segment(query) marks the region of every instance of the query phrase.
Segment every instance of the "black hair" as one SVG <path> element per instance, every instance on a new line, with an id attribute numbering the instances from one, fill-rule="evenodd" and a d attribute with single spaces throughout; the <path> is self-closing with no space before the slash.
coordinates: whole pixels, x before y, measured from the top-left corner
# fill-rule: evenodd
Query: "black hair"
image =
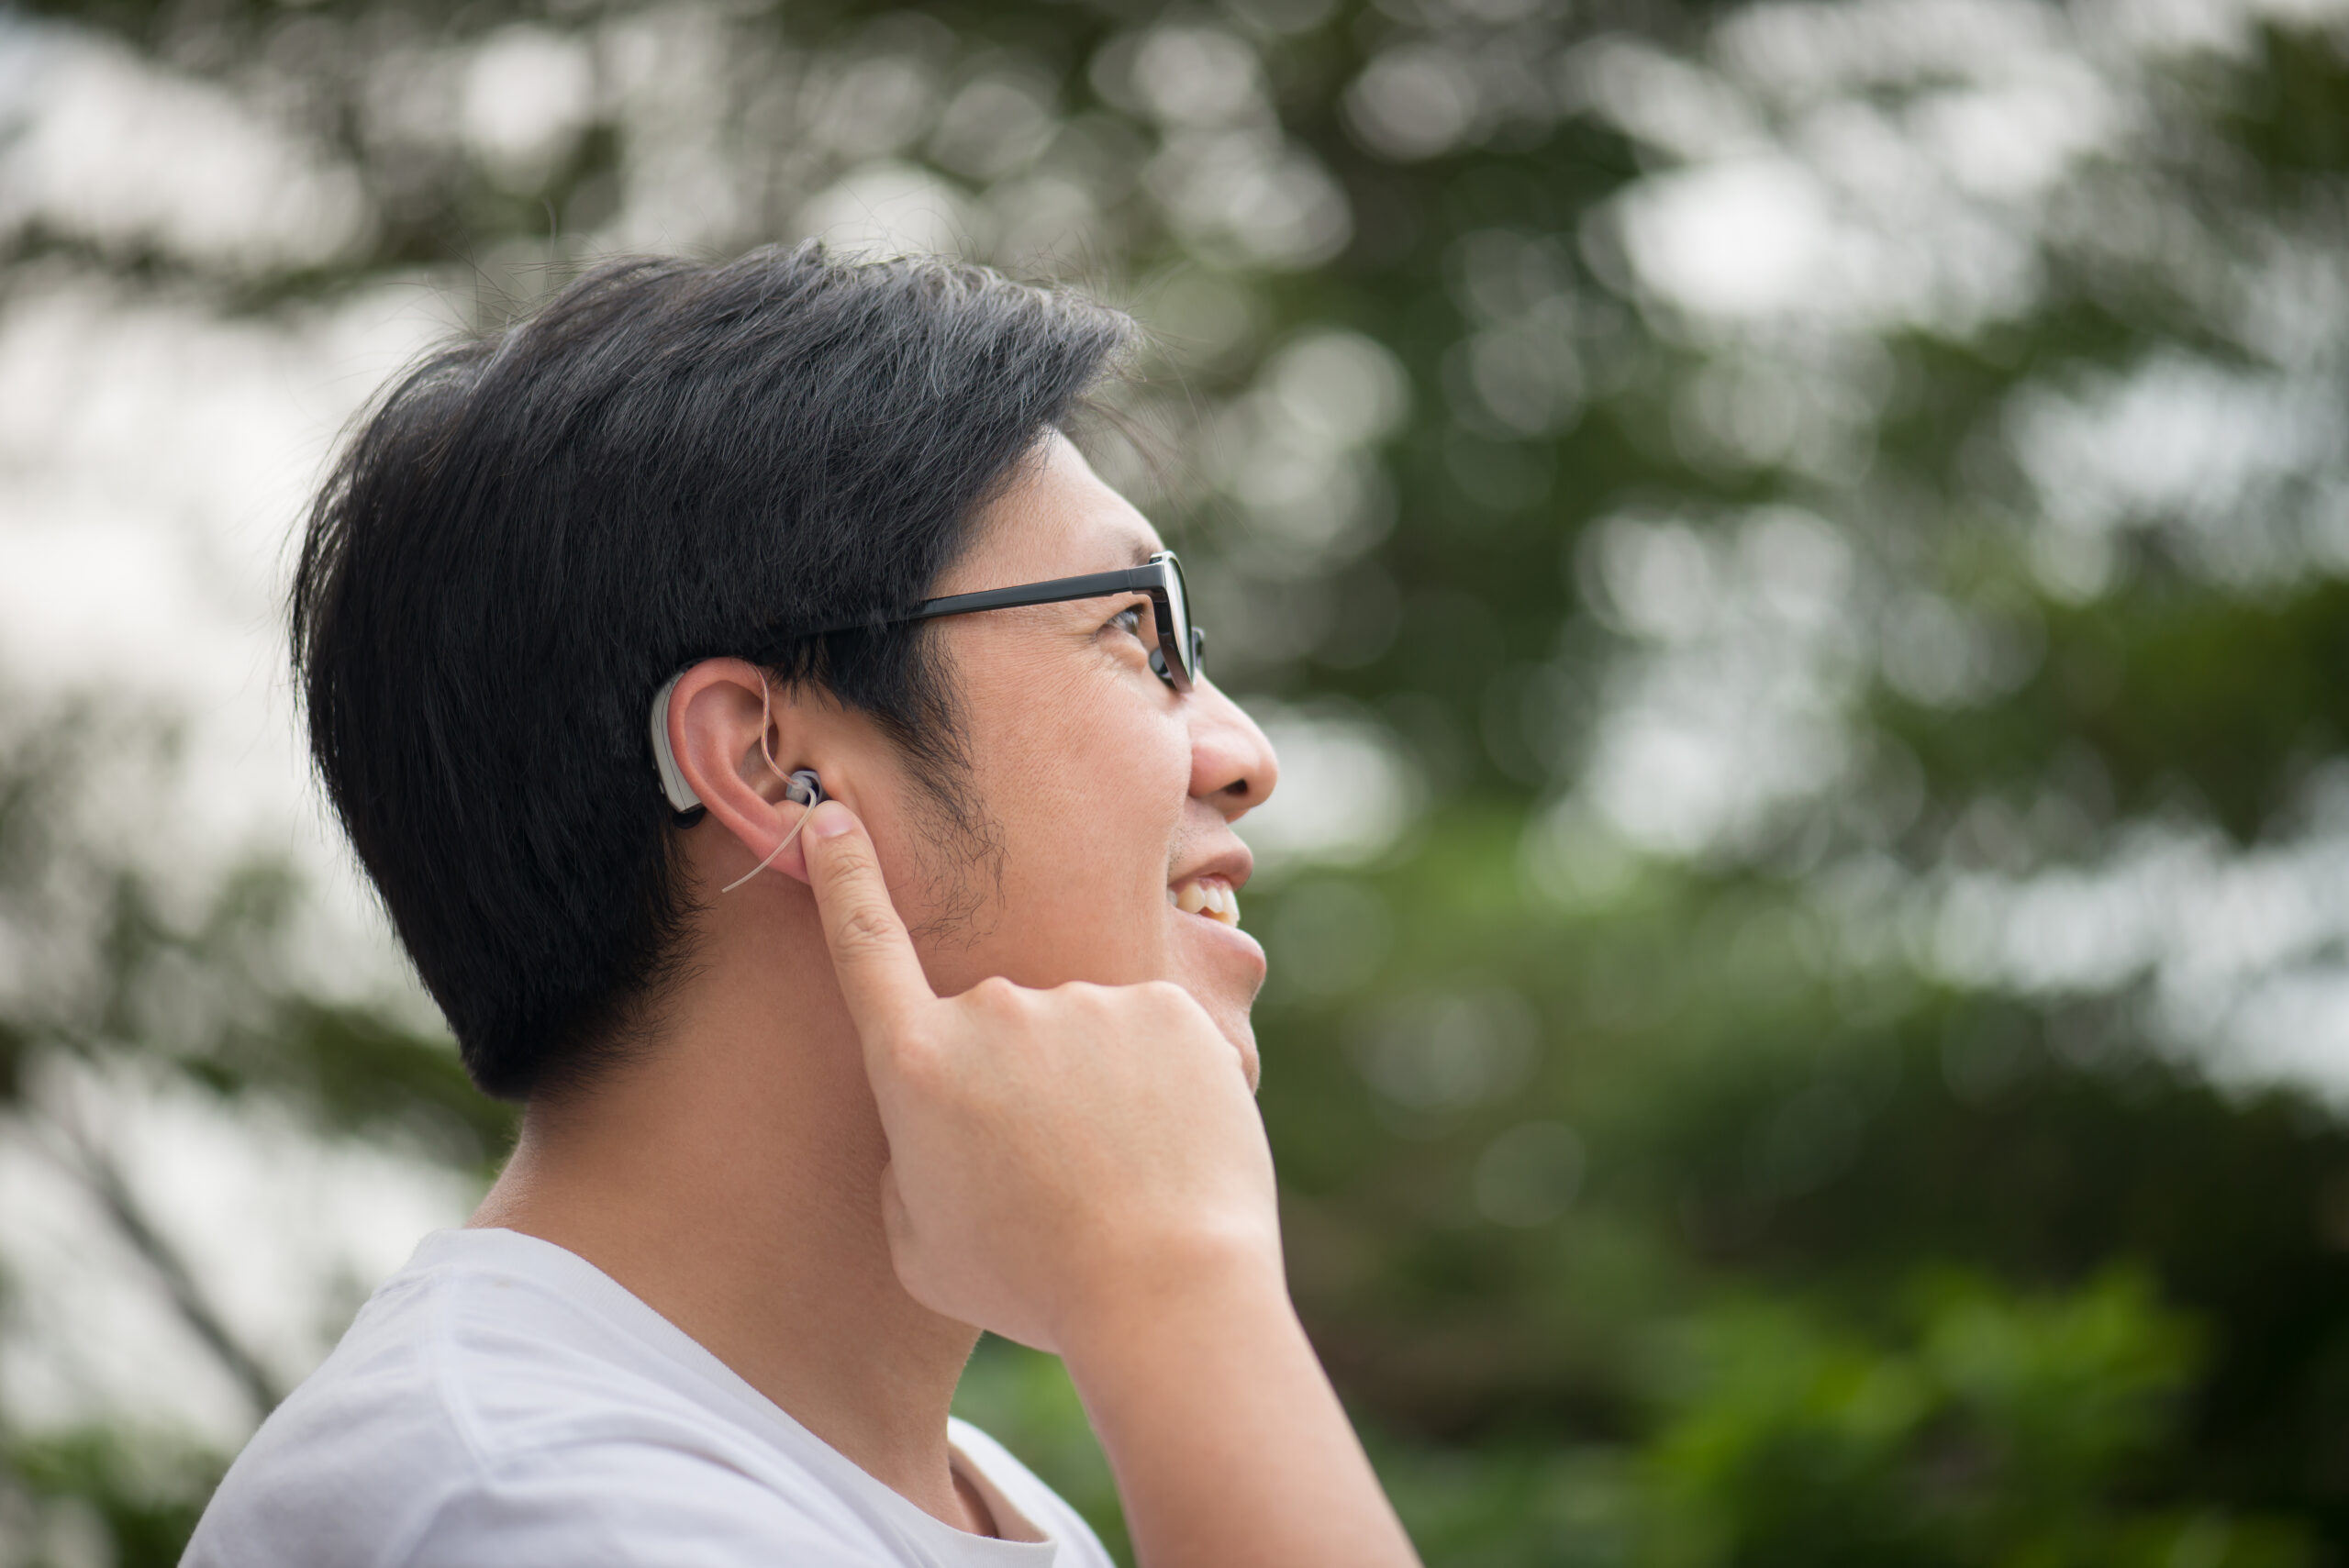
<path id="1" fill-rule="evenodd" d="M 943 800 L 961 761 L 952 687 L 921 627 L 809 635 L 912 606 L 967 545 L 974 517 L 1131 340 L 1125 316 L 1070 294 L 1025 286 L 977 267 L 927 259 L 844 263 L 810 244 L 716 264 L 644 258 L 598 266 L 517 325 L 442 349 L 392 384 L 348 443 L 310 512 L 291 593 L 292 651 L 316 762 L 330 799 L 478 1085 L 507 1098 L 583 1080 L 640 1036 L 647 1006 L 681 970 L 689 916 L 648 741 L 648 707 L 662 681 L 705 656 L 740 655 L 873 717 Z"/>

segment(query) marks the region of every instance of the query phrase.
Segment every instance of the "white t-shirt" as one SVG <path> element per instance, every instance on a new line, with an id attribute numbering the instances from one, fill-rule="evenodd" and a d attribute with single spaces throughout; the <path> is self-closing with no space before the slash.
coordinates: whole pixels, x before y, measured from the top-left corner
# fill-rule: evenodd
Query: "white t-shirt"
<path id="1" fill-rule="evenodd" d="M 993 1440 L 960 1420 L 950 1424 L 954 1465 L 986 1502 L 1002 1540 L 968 1535 L 930 1516 L 814 1436 L 684 1332 L 584 1259 L 553 1244 L 506 1229 L 438 1231 L 369 1300 L 335 1351 L 267 1420 L 230 1469 L 195 1532 L 183 1568 L 1108 1568 L 1109 1557 L 1080 1517 Z"/>

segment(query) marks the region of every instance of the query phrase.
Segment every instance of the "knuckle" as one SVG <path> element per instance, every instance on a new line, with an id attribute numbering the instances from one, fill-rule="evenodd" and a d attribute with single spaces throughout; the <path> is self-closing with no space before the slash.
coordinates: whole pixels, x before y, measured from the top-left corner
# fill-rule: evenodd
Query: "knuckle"
<path id="1" fill-rule="evenodd" d="M 1197 1005 L 1190 993 L 1178 984 L 1170 981 L 1155 980 L 1144 983 L 1135 988 L 1145 1006 L 1154 1013 L 1195 1008 Z"/>
<path id="2" fill-rule="evenodd" d="M 982 979 L 972 987 L 970 994 L 974 1001 L 984 1006 L 998 1008 L 1014 1005 L 1021 994 L 1020 988 L 1004 975 L 991 975 Z"/>
<path id="3" fill-rule="evenodd" d="M 841 951 L 849 955 L 883 951 L 890 946 L 896 934 L 893 922 L 878 909 L 869 905 L 859 905 L 841 912 L 835 929 L 835 946 Z"/>
<path id="4" fill-rule="evenodd" d="M 932 1091 L 945 1084 L 950 1068 L 949 1053 L 939 1035 L 925 1028 L 914 1028 L 898 1031 L 891 1038 L 887 1053 L 893 1073 L 899 1081 L 917 1091 Z"/>
<path id="5" fill-rule="evenodd" d="M 1071 982 L 1059 988 L 1067 1006 L 1076 1015 L 1089 1021 L 1094 1028 L 1104 1028 L 1112 1025 L 1125 1008 L 1121 995 L 1129 989 L 1085 982 Z"/>
<path id="6" fill-rule="evenodd" d="M 818 840 L 824 847 L 820 853 L 822 871 L 827 881 L 835 884 L 863 876 L 875 864 L 868 844 L 859 835 L 852 833 L 832 839 Z"/>

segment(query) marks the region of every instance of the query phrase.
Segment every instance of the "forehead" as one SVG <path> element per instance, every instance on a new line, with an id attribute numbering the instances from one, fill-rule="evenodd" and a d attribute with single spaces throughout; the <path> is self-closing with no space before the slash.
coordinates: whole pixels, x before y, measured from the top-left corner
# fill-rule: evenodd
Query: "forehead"
<path id="1" fill-rule="evenodd" d="M 1077 448 L 1055 430 L 1048 436 L 1014 483 L 979 517 L 968 554 L 945 574 L 935 593 L 955 593 L 1086 573 L 1138 564 L 1164 546 L 1147 518 L 1097 475 Z"/>

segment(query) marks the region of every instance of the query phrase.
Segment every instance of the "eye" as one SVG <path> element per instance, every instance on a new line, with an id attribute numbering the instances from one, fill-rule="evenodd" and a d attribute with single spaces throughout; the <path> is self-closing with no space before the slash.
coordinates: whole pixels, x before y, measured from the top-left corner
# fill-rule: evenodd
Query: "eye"
<path id="1" fill-rule="evenodd" d="M 1107 626 L 1122 630 L 1139 639 L 1142 637 L 1141 623 L 1145 606 L 1140 603 L 1129 606 L 1111 617 Z"/>

